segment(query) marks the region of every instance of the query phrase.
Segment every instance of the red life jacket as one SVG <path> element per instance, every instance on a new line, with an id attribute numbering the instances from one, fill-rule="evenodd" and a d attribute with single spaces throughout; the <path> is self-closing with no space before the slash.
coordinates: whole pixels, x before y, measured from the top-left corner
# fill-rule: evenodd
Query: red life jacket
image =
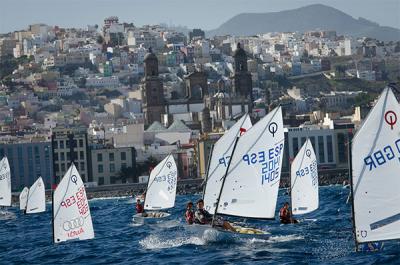
<path id="1" fill-rule="evenodd" d="M 138 203 L 136 205 L 136 212 L 139 213 L 143 213 L 143 208 L 142 204 Z"/>
<path id="2" fill-rule="evenodd" d="M 280 210 L 280 219 L 288 219 L 290 218 L 288 210 L 282 207 Z"/>
<path id="3" fill-rule="evenodd" d="M 194 220 L 194 212 L 192 211 L 187 210 L 185 214 L 185 218 L 187 223 L 189 224 L 193 224 Z"/>

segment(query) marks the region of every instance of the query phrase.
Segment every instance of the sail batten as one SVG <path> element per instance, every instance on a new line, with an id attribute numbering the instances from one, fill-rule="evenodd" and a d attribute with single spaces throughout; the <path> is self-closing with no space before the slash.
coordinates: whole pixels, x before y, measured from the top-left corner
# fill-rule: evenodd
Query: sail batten
<path id="1" fill-rule="evenodd" d="M 318 190 L 318 180 L 317 161 L 313 147 L 310 140 L 307 139 L 293 161 L 291 167 L 291 199 L 292 211 L 294 215 L 309 213 L 317 209 L 319 205 Z"/>
<path id="2" fill-rule="evenodd" d="M 281 106 L 272 111 L 266 116 L 253 126 L 243 135 L 238 139 L 221 192 L 217 213 L 229 215 L 263 219 L 274 218 L 278 193 L 281 171 L 284 148 L 284 135 L 282 113 Z"/>
<path id="3" fill-rule="evenodd" d="M 11 206 L 11 172 L 9 164 L 7 157 L 4 157 L 0 162 L 0 206 Z"/>
<path id="4" fill-rule="evenodd" d="M 175 204 L 176 191 L 177 181 L 177 167 L 174 159 L 171 153 L 163 160 L 151 171 L 148 183 L 148 187 L 146 193 L 144 208 L 146 210 L 158 210 L 172 208 Z"/>
<path id="5" fill-rule="evenodd" d="M 226 169 L 232 154 L 233 148 L 235 141 L 238 136 L 243 135 L 251 128 L 252 124 L 249 116 L 250 115 L 246 114 L 234 124 L 214 145 L 212 152 L 211 158 L 209 163 L 209 167 L 206 185 L 204 193 L 204 205 L 206 210 L 212 213 L 215 212 L 216 203 L 218 198 L 222 183 L 223 178 L 226 172 Z"/>
<path id="6" fill-rule="evenodd" d="M 400 185 L 400 178 L 397 176 L 400 171 L 400 128 L 398 123 L 400 116 L 400 106 L 390 88 L 385 88 L 375 105 L 372 109 L 354 138 L 352 144 L 352 186 L 354 214 L 353 214 L 355 230 L 356 242 L 359 243 L 388 240 L 400 238 L 400 209 L 398 188 Z"/>
<path id="7" fill-rule="evenodd" d="M 90 239 L 94 238 L 94 233 L 92 221 L 84 184 L 74 164 L 72 164 L 60 182 L 53 194 L 53 220 L 54 242 L 59 243 L 65 241 L 77 239 L 82 240 Z"/>
<path id="8" fill-rule="evenodd" d="M 46 210 L 45 193 L 45 188 L 43 180 L 40 176 L 29 190 L 27 198 L 26 207 L 26 212 L 27 214 L 44 212 Z"/>

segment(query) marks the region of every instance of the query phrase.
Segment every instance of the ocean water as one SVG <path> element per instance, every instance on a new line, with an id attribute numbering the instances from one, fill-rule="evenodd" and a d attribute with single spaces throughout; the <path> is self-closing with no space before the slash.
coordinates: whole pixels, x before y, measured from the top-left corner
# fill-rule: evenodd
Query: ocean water
<path id="1" fill-rule="evenodd" d="M 50 204 L 47 204 L 47 213 L 24 216 L 15 206 L 8 210 L 14 214 L 8 219 L 0 219 L 0 264 L 149 264 L 228 264 L 400 264 L 399 243 L 395 241 L 385 244 L 383 251 L 372 253 L 355 253 L 350 215 L 351 207 L 346 202 L 349 190 L 340 186 L 320 187 L 320 208 L 313 213 L 306 215 L 299 225 L 280 225 L 278 221 L 264 221 L 244 220 L 249 224 L 267 230 L 273 235 L 268 239 L 232 237 L 224 237 L 211 233 L 195 231 L 184 224 L 183 217 L 185 203 L 189 200 L 196 200 L 201 196 L 177 196 L 176 208 L 170 210 L 171 218 L 160 223 L 149 225 L 138 225 L 131 222 L 134 211 L 134 199 L 128 198 L 92 199 L 90 204 L 96 238 L 92 240 L 68 242 L 55 245 L 52 241 L 51 217 Z M 281 189 L 277 209 L 288 198 Z"/>

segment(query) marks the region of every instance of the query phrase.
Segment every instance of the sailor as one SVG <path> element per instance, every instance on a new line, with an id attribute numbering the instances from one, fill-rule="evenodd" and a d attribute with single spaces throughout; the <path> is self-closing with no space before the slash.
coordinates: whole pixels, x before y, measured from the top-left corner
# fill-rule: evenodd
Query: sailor
<path id="1" fill-rule="evenodd" d="M 187 203 L 185 215 L 186 222 L 191 225 L 192 224 L 194 223 L 194 217 L 193 204 L 191 201 Z"/>
<path id="2" fill-rule="evenodd" d="M 136 212 L 139 214 L 144 212 L 144 208 L 139 198 L 138 197 L 136 204 Z"/>
<path id="3" fill-rule="evenodd" d="M 295 219 L 293 219 L 291 213 L 289 209 L 289 203 L 287 202 L 285 202 L 283 207 L 280 210 L 279 214 L 280 218 L 280 222 L 283 224 L 286 224 L 297 223 L 299 222 Z"/>
<path id="4" fill-rule="evenodd" d="M 204 209 L 204 201 L 201 199 L 197 201 L 197 209 L 195 213 L 194 223 L 202 225 L 208 224 L 212 224 L 213 217 L 208 211 Z M 236 232 L 236 229 L 228 222 L 218 218 L 215 218 L 214 223 L 215 226 L 218 226 L 231 231 Z"/>

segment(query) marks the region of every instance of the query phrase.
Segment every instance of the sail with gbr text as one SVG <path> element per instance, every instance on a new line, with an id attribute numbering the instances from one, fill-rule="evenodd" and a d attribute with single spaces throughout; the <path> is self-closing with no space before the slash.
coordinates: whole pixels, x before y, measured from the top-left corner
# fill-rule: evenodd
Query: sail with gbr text
<path id="1" fill-rule="evenodd" d="M 82 240 L 94 238 L 94 233 L 92 221 L 84 184 L 74 164 L 72 164 L 64 176 L 54 192 L 53 203 L 53 216 L 54 242 L 56 243 L 76 239 Z"/>
<path id="2" fill-rule="evenodd" d="M 214 145 L 211 156 L 210 163 L 207 174 L 206 182 L 206 186 L 204 192 L 204 203 L 205 209 L 211 213 L 214 213 L 216 204 L 220 191 L 222 183 L 231 154 L 232 156 L 233 147 L 237 137 L 243 134 L 251 128 L 252 124 L 249 116 L 250 115 L 246 114 L 234 124 Z"/>
<path id="3" fill-rule="evenodd" d="M 376 241 L 380 241 L 400 238 L 400 205 L 399 201 L 400 197 L 399 189 L 400 185 L 400 165 L 399 161 L 400 157 L 400 108 L 399 104 L 390 88 L 385 88 L 378 100 L 376 104 L 372 109 L 354 138 L 352 144 L 352 182 L 353 204 L 353 218 L 355 229 L 356 243 L 360 243 Z"/>
<path id="4" fill-rule="evenodd" d="M 311 142 L 308 138 L 307 140 L 299 151 L 292 163 L 291 168 L 291 199 L 292 211 L 294 215 L 299 214 L 304 214 L 309 213 L 317 209 L 319 205 L 318 186 L 318 180 L 317 159 Z"/>
<path id="5" fill-rule="evenodd" d="M 237 141 L 224 183 L 221 192 L 217 213 L 235 216 L 269 219 L 274 218 L 279 186 L 284 148 L 284 133 L 281 107 L 277 107 L 254 125 L 243 135 Z"/>

